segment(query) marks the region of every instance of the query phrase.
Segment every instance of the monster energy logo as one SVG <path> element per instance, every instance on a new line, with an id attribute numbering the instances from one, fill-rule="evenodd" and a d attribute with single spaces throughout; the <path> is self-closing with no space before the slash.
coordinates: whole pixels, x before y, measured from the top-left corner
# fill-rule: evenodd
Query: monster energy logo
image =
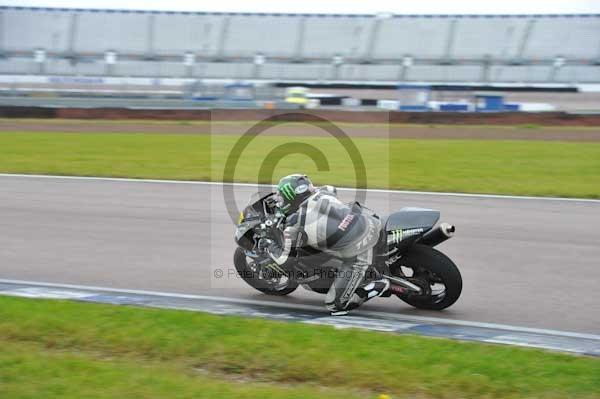
<path id="1" fill-rule="evenodd" d="M 404 230 L 400 229 L 390 231 L 387 240 L 388 244 L 401 242 L 402 240 L 421 233 L 425 230 L 422 228 L 414 228 L 412 229 L 408 229 Z"/>
<path id="2" fill-rule="evenodd" d="M 286 199 L 290 201 L 294 200 L 295 194 L 295 193 L 290 183 L 285 183 L 279 187 L 279 190 L 284 197 Z"/>
<path id="3" fill-rule="evenodd" d="M 387 240 L 392 242 L 390 243 L 397 243 L 403 240 L 403 232 L 400 228 L 399 230 L 395 230 L 391 231 L 391 236 L 392 234 L 391 240 Z"/>
<path id="4" fill-rule="evenodd" d="M 267 264 L 266 267 L 282 275 L 287 275 L 286 271 L 279 265 L 278 264 L 273 262 L 274 263 Z"/>

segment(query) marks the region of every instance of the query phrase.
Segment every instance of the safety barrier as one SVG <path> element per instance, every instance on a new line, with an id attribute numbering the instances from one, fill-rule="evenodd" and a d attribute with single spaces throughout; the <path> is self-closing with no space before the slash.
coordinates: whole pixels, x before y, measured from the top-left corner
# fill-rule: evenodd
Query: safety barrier
<path id="1" fill-rule="evenodd" d="M 54 118 L 77 119 L 141 119 L 164 120 L 201 120 L 238 121 L 261 120 L 271 116 L 283 121 L 301 121 L 310 119 L 314 115 L 336 122 L 357 123 L 393 123 L 479 125 L 508 125 L 533 124 L 551 126 L 600 126 L 600 114 L 571 114 L 563 112 L 507 112 L 485 113 L 436 112 L 363 111 L 325 110 L 316 109 L 310 110 L 288 110 L 289 112 L 279 109 L 160 109 L 96 108 L 65 108 L 0 106 L 0 118 Z"/>

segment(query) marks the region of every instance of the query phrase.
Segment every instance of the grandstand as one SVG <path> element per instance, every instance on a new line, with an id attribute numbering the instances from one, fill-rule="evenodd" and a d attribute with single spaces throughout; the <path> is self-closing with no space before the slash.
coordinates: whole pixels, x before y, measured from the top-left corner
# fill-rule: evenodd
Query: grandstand
<path id="1" fill-rule="evenodd" d="M 410 15 L 264 14 L 65 9 L 18 7 L 0 7 L 0 74 L 33 75 L 147 77 L 210 79 L 250 79 L 310 81 L 455 82 L 578 83 L 600 83 L 600 15 Z"/>

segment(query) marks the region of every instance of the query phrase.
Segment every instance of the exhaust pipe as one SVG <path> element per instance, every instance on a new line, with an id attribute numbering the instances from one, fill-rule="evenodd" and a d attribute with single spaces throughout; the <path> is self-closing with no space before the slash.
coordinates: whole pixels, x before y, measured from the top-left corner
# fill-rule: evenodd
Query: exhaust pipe
<path id="1" fill-rule="evenodd" d="M 418 242 L 431 247 L 434 247 L 447 240 L 453 236 L 455 232 L 455 226 L 447 223 L 440 223 L 437 227 L 429 231 L 423 235 Z"/>

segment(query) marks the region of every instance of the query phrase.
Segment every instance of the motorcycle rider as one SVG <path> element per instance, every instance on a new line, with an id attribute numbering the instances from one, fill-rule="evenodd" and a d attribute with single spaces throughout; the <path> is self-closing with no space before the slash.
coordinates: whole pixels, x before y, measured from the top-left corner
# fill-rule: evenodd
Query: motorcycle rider
<path id="1" fill-rule="evenodd" d="M 293 174 L 281 179 L 277 187 L 280 211 L 286 216 L 282 240 L 262 238 L 259 243 L 259 248 L 267 253 L 273 261 L 280 265 L 295 261 L 297 248 L 305 245 L 336 256 L 343 261 L 327 294 L 325 302 L 332 315 L 343 315 L 370 299 L 377 296 L 389 295 L 390 283 L 388 279 L 365 281 L 366 271 L 372 262 L 373 248 L 378 241 L 381 228 L 381 223 L 378 217 L 365 211 L 357 204 L 350 206 L 341 202 L 334 187 L 326 186 L 316 189 L 307 175 Z"/>

